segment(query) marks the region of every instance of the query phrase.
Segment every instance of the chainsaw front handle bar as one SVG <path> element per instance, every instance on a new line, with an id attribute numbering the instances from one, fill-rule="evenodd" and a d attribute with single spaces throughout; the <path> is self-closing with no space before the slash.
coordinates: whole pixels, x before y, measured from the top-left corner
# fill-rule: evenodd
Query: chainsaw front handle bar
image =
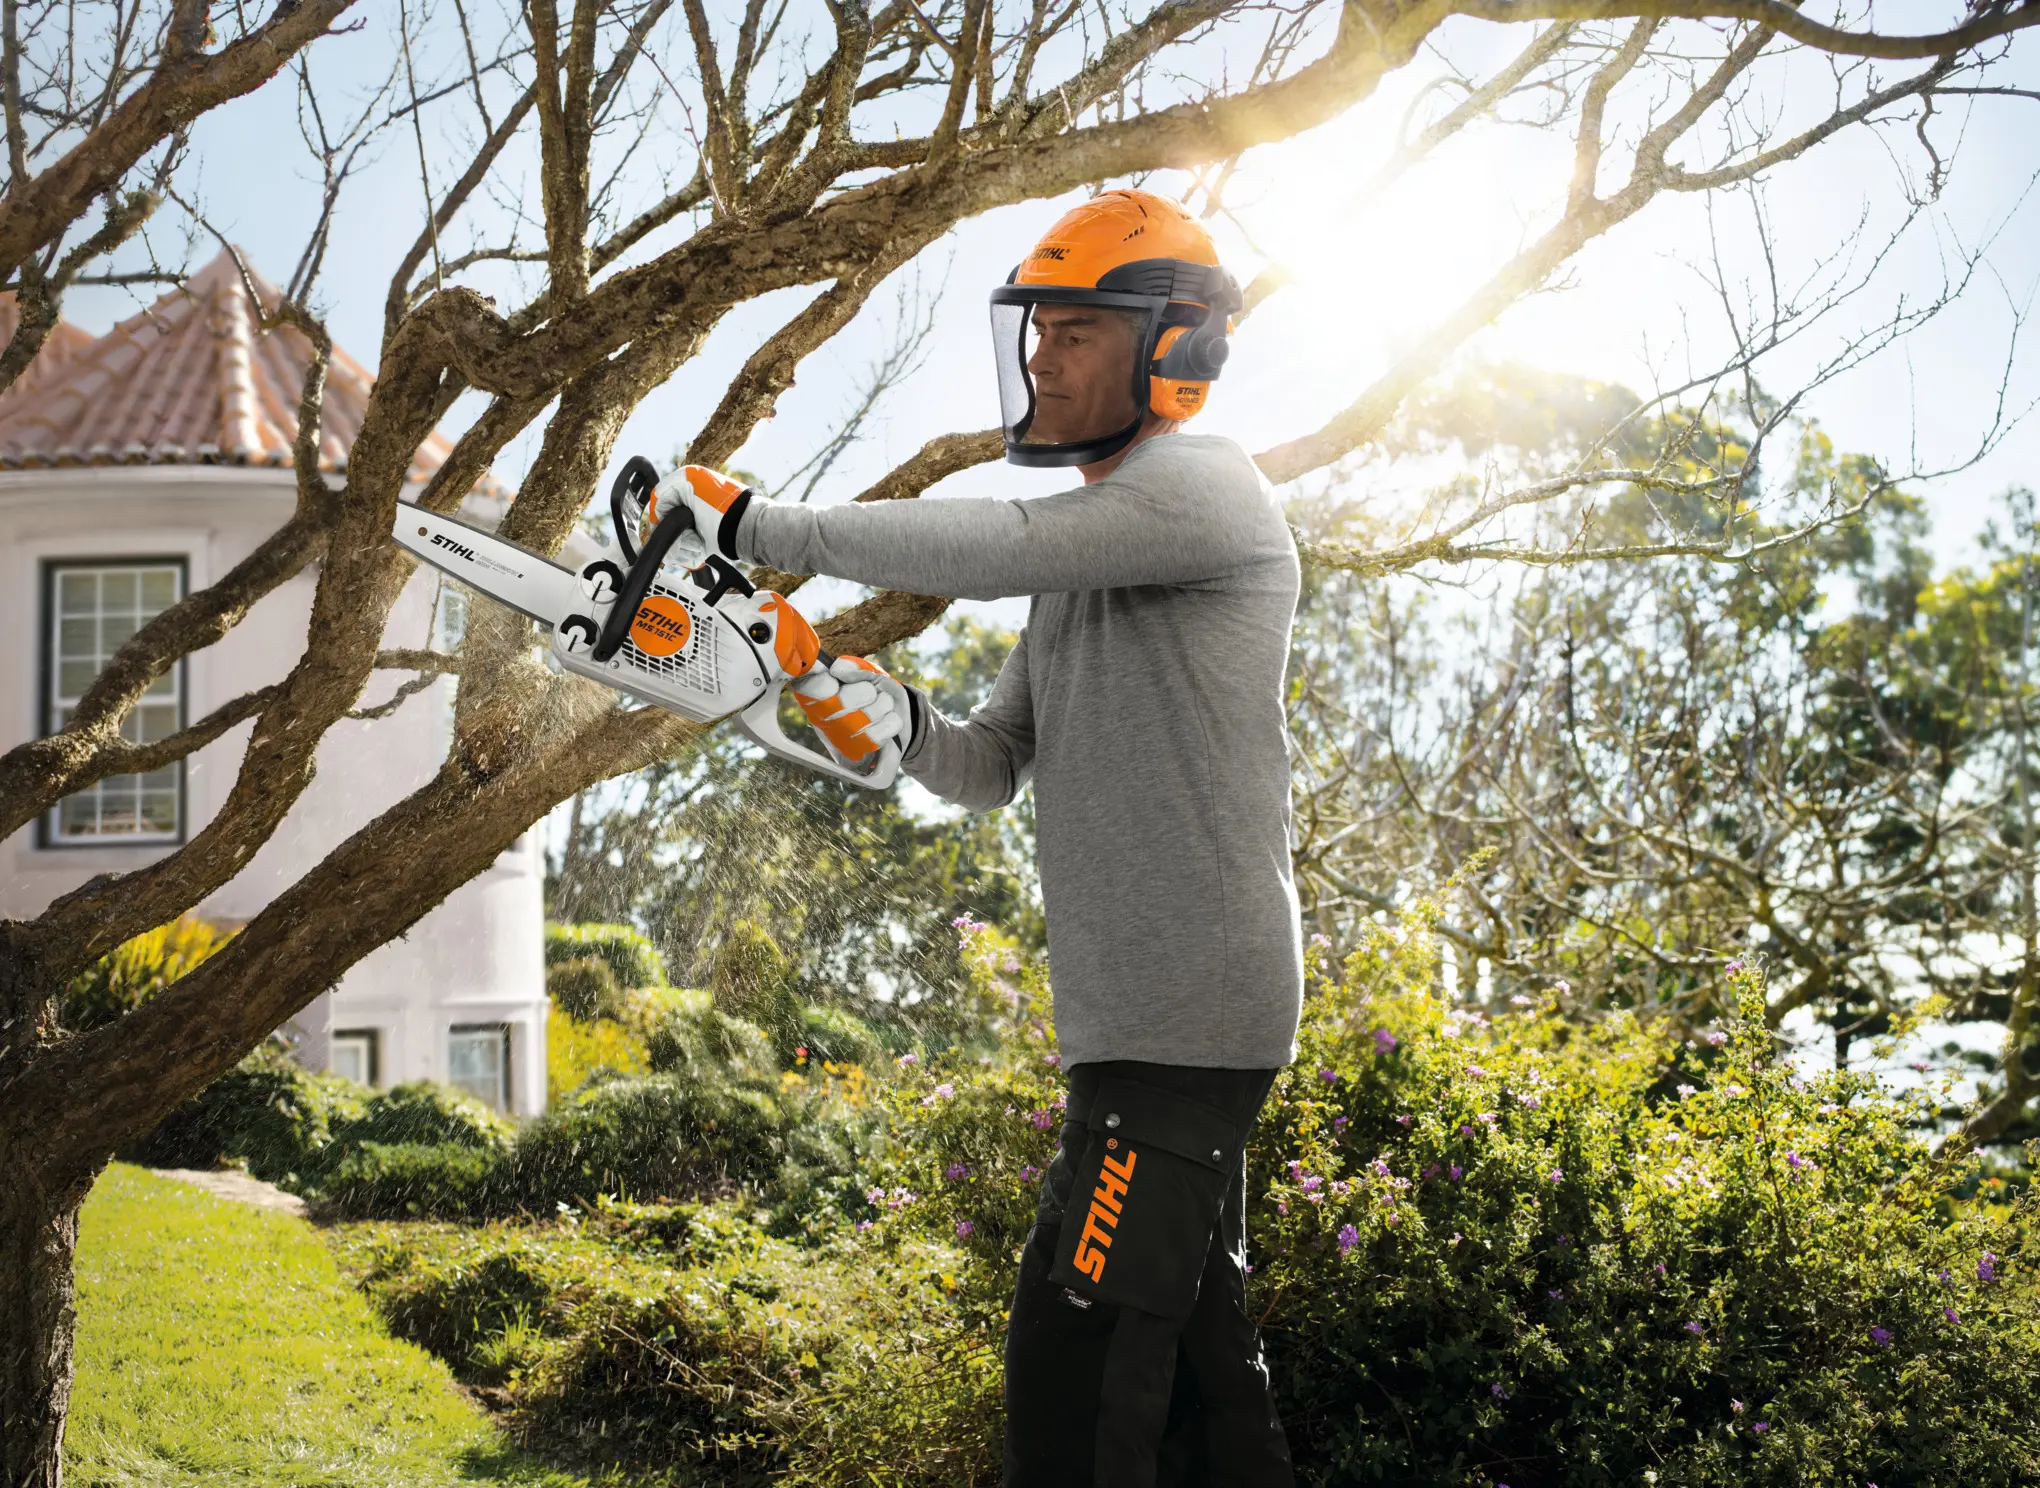
<path id="1" fill-rule="evenodd" d="M 633 456 L 626 463 L 612 484 L 610 503 L 613 531 L 617 544 L 627 563 L 634 563 L 638 556 L 636 541 L 636 522 L 626 516 L 626 503 L 635 496 L 641 510 L 648 504 L 659 483 L 658 471 L 650 460 L 642 456 Z"/>
<path id="2" fill-rule="evenodd" d="M 648 595 L 668 552 L 677 540 L 695 529 L 692 515 L 684 505 L 676 504 L 673 510 L 660 520 L 641 551 L 633 555 L 625 551 L 631 562 L 622 582 L 615 605 L 606 619 L 600 636 L 591 652 L 591 660 L 600 663 L 609 661 L 621 647 L 640 608 Z"/>

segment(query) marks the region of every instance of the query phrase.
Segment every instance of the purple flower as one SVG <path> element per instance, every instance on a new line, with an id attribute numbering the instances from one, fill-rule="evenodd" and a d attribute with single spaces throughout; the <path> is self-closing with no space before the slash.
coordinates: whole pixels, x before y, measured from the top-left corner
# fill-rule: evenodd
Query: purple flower
<path id="1" fill-rule="evenodd" d="M 896 1065 L 903 1067 L 910 1067 L 918 1063 L 918 1056 L 912 1053 L 908 1053 L 897 1057 Z"/>
<path id="2" fill-rule="evenodd" d="M 1039 1179 L 1042 1170 L 1030 1165 L 1023 1165 L 1019 1175 L 1022 1183 L 1032 1183 Z"/>
<path id="3" fill-rule="evenodd" d="M 1331 944 L 1329 937 L 1321 933 L 1315 933 L 1311 936 L 1309 944 L 1313 947 L 1321 950 L 1329 948 Z"/>
<path id="4" fill-rule="evenodd" d="M 1334 1132 L 1342 1130 L 1349 1124 L 1350 1118 L 1342 1115 L 1334 1118 L 1331 1124 Z"/>
<path id="5" fill-rule="evenodd" d="M 1278 1200 L 1275 1207 L 1279 1216 L 1287 1216 L 1289 1211 L 1286 1201 Z"/>
<path id="6" fill-rule="evenodd" d="M 1044 1062 L 1051 1067 L 1059 1068 L 1061 1061 L 1060 1054 L 1051 1052 L 1044 1055 Z"/>
<path id="7" fill-rule="evenodd" d="M 1511 1005 L 1521 1008 L 1533 1006 L 1535 1001 L 1532 997 L 1520 993 L 1510 996 L 1509 1001 Z"/>
<path id="8" fill-rule="evenodd" d="M 1463 1123 L 1458 1126 L 1458 1133 L 1463 1136 L 1467 1137 L 1471 1137 L 1475 1134 L 1474 1129 L 1470 1124 Z"/>
<path id="9" fill-rule="evenodd" d="M 955 1092 L 953 1084 L 945 1082 L 935 1086 L 933 1094 L 937 1097 L 943 1099 L 953 1098 Z"/>
<path id="10" fill-rule="evenodd" d="M 949 1165 L 945 1170 L 944 1176 L 948 1181 L 955 1182 L 963 1181 L 970 1176 L 971 1170 L 966 1163 L 957 1162 Z"/>
<path id="11" fill-rule="evenodd" d="M 1359 1244 L 1359 1234 L 1356 1227 L 1349 1222 L 1341 1228 L 1337 1236 L 1337 1241 L 1342 1255 L 1347 1253 Z"/>
<path id="12" fill-rule="evenodd" d="M 1752 1423 L 1751 1428 L 1752 1433 L 1760 1435 L 1768 1431 L 1770 1425 L 1766 1422 L 1758 1421 Z"/>
<path id="13" fill-rule="evenodd" d="M 1677 1086 L 1677 1093 L 1682 1100 L 1689 1098 L 1696 1093 L 1696 1087 L 1687 1083 L 1682 1083 Z"/>
<path id="14" fill-rule="evenodd" d="M 969 1238 L 975 1231 L 975 1225 L 973 1221 L 967 1220 L 960 1220 L 955 1227 L 955 1233 L 958 1239 Z"/>
<path id="15" fill-rule="evenodd" d="M 1463 1176 L 1463 1169 L 1457 1164 L 1451 1164 L 1448 1170 L 1450 1179 L 1455 1182 L 1460 1181 Z"/>
<path id="16" fill-rule="evenodd" d="M 1745 963 L 1739 959 L 1728 964 L 1726 973 L 1732 976 L 1737 975 L 1743 972 L 1745 968 Z"/>
<path id="17" fill-rule="evenodd" d="M 1302 1190 L 1307 1194 L 1314 1194 L 1322 1187 L 1323 1179 L 1316 1175 L 1309 1175 L 1302 1178 L 1300 1184 Z"/>
<path id="18" fill-rule="evenodd" d="M 1303 1169 L 1300 1160 L 1291 1160 L 1287 1165 L 1288 1176 L 1293 1180 L 1299 1180 L 1303 1175 Z"/>
<path id="19" fill-rule="evenodd" d="M 1495 1398 L 1505 1400 L 1510 1398 L 1510 1393 L 1499 1383 L 1493 1383 L 1490 1388 L 1491 1395 Z"/>
<path id="20" fill-rule="evenodd" d="M 883 1202 L 885 1198 L 884 1191 L 880 1188 L 871 1188 L 865 1195 L 867 1202 L 875 1206 Z"/>
<path id="21" fill-rule="evenodd" d="M 1786 1159 L 1789 1165 L 1795 1170 L 1805 1169 L 1810 1164 L 1795 1150 L 1787 1150 Z"/>
<path id="22" fill-rule="evenodd" d="M 1371 1165 L 1372 1171 L 1384 1178 L 1391 1176 L 1391 1170 L 1385 1158 L 1377 1157 Z"/>
<path id="23" fill-rule="evenodd" d="M 1377 1028 L 1373 1034 L 1377 1054 L 1385 1054 L 1395 1049 L 1399 1041 L 1396 1036 L 1385 1028 Z"/>
<path id="24" fill-rule="evenodd" d="M 991 928 L 988 923 L 976 921 L 967 912 L 950 921 L 952 928 L 957 930 L 961 938 L 966 940 L 975 935 Z"/>
<path id="25" fill-rule="evenodd" d="M 1554 1167 L 1547 1176 L 1550 1182 L 1555 1183 L 1562 1181 L 1563 1177 L 1563 1169 Z"/>
<path id="26" fill-rule="evenodd" d="M 1870 1330 L 1871 1341 L 1880 1348 L 1887 1348 L 1891 1346 L 1893 1334 L 1888 1330 L 1880 1326 L 1873 1326 Z"/>
<path id="27" fill-rule="evenodd" d="M 1413 1123 L 1413 1117 L 1407 1114 L 1403 1114 L 1395 1117 L 1394 1119 L 1398 1125 L 1407 1128 L 1411 1127 Z"/>
<path id="28" fill-rule="evenodd" d="M 1482 1123 L 1492 1127 L 1498 1122 L 1498 1114 L 1493 1112 L 1483 1112 L 1478 1114 L 1476 1119 Z"/>
<path id="29" fill-rule="evenodd" d="M 1986 1283 L 1995 1282 L 1998 1274 L 1997 1268 L 1998 1258 L 1994 1252 L 1985 1251 L 1978 1263 L 1976 1273 L 1979 1281 Z"/>
<path id="30" fill-rule="evenodd" d="M 1518 1096 L 1519 1104 L 1531 1110 L 1539 1109 L 1541 1105 L 1541 1098 L 1534 1094 L 1522 1094 Z"/>
<path id="31" fill-rule="evenodd" d="M 1663 1263 L 1660 1262 L 1655 1264 L 1654 1269 L 1655 1273 L 1661 1278 L 1667 1276 L 1667 1269 Z"/>
<path id="32" fill-rule="evenodd" d="M 1570 986 L 1568 980 L 1560 979 L 1555 981 L 1551 990 L 1560 996 L 1570 995 Z"/>
<path id="33" fill-rule="evenodd" d="M 1704 1037 L 1706 1043 L 1713 1047 L 1719 1047 L 1727 1041 L 1727 1033 L 1718 1030 L 1714 1030 L 1707 1033 Z"/>
<path id="34" fill-rule="evenodd" d="M 1336 1085 L 1339 1078 L 1338 1072 L 1330 1068 L 1320 1068 L 1317 1072 L 1319 1079 L 1328 1085 Z"/>
<path id="35" fill-rule="evenodd" d="M 1734 1414 L 1739 1415 L 1743 1414 L 1746 1408 L 1745 1404 L 1742 1400 L 1731 1399 L 1731 1409 Z"/>
<path id="36" fill-rule="evenodd" d="M 1555 1301 L 1563 1301 L 1565 1296 L 1563 1289 L 1548 1289 L 1547 1295 L 1550 1300 Z"/>
<path id="37" fill-rule="evenodd" d="M 874 1222 L 868 1218 L 857 1222 L 855 1226 L 856 1231 L 860 1233 L 873 1228 Z"/>
<path id="38" fill-rule="evenodd" d="M 1426 1181 L 1438 1175 L 1441 1170 L 1438 1164 L 1432 1163 L 1427 1165 L 1422 1171 L 1421 1175 Z"/>
<path id="39" fill-rule="evenodd" d="M 1029 1112 L 1028 1119 L 1037 1130 L 1047 1130 L 1052 1123 L 1052 1117 L 1049 1109 L 1043 1108 Z"/>
<path id="40" fill-rule="evenodd" d="M 1951 1324 L 1955 1324 L 1959 1323 L 1959 1319 L 1957 1311 L 1952 1307 L 1944 1308 L 1944 1314 L 1946 1318 Z"/>
<path id="41" fill-rule="evenodd" d="M 1685 1324 L 1685 1331 L 1695 1336 L 1702 1336 L 1704 1332 L 1702 1324 L 1697 1321 L 1690 1321 Z"/>
<path id="42" fill-rule="evenodd" d="M 1464 1073 L 1468 1076 L 1476 1079 L 1485 1077 L 1486 1073 L 1483 1067 L 1476 1064 L 1469 1064 L 1464 1067 Z"/>

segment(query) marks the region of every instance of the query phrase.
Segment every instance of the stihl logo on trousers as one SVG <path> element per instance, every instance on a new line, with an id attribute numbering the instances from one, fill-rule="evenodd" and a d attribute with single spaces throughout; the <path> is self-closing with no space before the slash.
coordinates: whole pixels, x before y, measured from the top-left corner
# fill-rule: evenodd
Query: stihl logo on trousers
<path id="1" fill-rule="evenodd" d="M 1104 1158 L 1099 1182 L 1095 1190 L 1073 1260 L 1074 1267 L 1089 1276 L 1094 1283 L 1100 1282 L 1127 1191 L 1138 1154 L 1129 1148 L 1121 1161 L 1109 1156 Z"/>

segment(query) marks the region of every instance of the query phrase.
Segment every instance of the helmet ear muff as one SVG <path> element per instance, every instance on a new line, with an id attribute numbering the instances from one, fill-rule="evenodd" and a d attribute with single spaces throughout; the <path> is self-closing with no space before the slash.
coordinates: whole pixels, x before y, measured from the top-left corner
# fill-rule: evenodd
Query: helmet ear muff
<path id="1" fill-rule="evenodd" d="M 1230 317 L 1242 307 L 1243 299 L 1233 277 L 1221 269 L 1212 271 L 1203 315 L 1179 336 L 1170 336 L 1166 330 L 1157 345 L 1157 360 L 1153 374 L 1166 379 L 1182 381 L 1209 381 L 1217 378 L 1229 357 Z"/>

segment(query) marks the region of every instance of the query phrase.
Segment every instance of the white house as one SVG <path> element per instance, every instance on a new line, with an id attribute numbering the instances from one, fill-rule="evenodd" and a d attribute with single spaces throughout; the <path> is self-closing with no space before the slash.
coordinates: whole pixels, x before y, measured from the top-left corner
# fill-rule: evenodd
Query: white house
<path id="1" fill-rule="evenodd" d="M 108 655 L 144 620 L 229 570 L 290 516 L 295 498 L 292 447 L 307 341 L 290 328 L 263 332 L 233 260 L 224 253 L 178 289 L 99 339 L 62 324 L 28 373 L 0 398 L 0 590 L 7 640 L 0 644 L 0 749 L 54 729 Z M 381 1086 L 418 1077 L 452 1081 L 519 1115 L 541 1110 L 546 1091 L 541 857 L 530 833 L 398 941 L 363 959 L 293 1022 L 301 1059 Z M 252 725 L 243 725 L 184 761 L 148 775 L 113 778 L 74 795 L 0 846 L 0 917 L 24 918 L 96 874 L 130 870 L 171 852 L 214 816 L 232 785 Z M 316 779 L 262 852 L 197 911 L 220 925 L 244 922 L 340 841 L 434 774 L 449 740 L 452 681 L 445 678 L 380 719 L 340 722 L 319 746 Z M 269 595 L 220 643 L 191 655 L 157 684 L 127 722 L 130 739 L 161 738 L 249 690 L 282 679 L 303 648 L 315 576 L 307 571 Z M 372 378 L 336 347 L 325 398 L 321 469 L 342 471 Z M 417 573 L 391 614 L 384 645 L 419 648 L 445 638 L 451 603 L 430 571 Z M 450 448 L 435 436 L 409 473 L 415 492 Z M 490 522 L 504 505 L 491 488 L 469 496 L 465 515 Z M 362 706 L 387 700 L 404 674 L 377 677 Z M 0 340 L 11 332 L 16 310 L 0 303 Z"/>

